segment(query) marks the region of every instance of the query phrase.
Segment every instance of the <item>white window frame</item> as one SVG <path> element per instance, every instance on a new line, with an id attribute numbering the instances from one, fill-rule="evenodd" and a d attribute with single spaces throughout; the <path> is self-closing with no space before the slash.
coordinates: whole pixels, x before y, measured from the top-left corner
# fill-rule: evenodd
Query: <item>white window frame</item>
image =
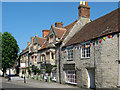
<path id="1" fill-rule="evenodd" d="M 67 50 L 67 57 L 68 55 L 67 60 L 73 60 L 73 52 L 72 48 L 70 52 L 70 50 Z M 69 55 L 69 53 L 70 53 L 70 54 Z"/>
<path id="2" fill-rule="evenodd" d="M 66 73 L 66 83 L 74 84 L 78 84 L 76 82 L 76 71 L 74 70 L 67 70 Z M 73 72 L 73 74 L 68 73 L 70 72 Z M 71 82 L 70 80 L 73 79 L 72 81 L 74 82 Z M 70 78 L 68 80 L 68 75 Z M 72 76 L 72 77 L 71 78 L 71 76 Z"/>
<path id="3" fill-rule="evenodd" d="M 86 47 L 82 48 L 84 47 L 81 47 L 81 58 L 90 58 L 90 47 L 89 44 L 87 48 Z M 83 52 L 85 54 L 85 56 L 83 56 Z M 89 52 L 87 51 L 88 49 L 89 51 Z M 87 45 L 86 43 L 85 46 Z M 88 55 L 89 53 L 89 56 L 86 55 Z M 83 51 L 83 50 L 84 50 L 85 51 Z"/>

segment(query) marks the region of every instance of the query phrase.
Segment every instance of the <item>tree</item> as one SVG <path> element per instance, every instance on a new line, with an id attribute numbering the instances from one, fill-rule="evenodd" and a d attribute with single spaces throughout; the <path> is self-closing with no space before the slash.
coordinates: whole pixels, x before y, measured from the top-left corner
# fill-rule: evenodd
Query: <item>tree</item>
<path id="1" fill-rule="evenodd" d="M 4 32 L 2 35 L 2 61 L 3 75 L 3 77 L 5 73 L 7 68 L 9 68 L 13 67 L 14 64 L 17 57 L 18 51 L 19 53 L 19 48 L 17 42 L 13 36 L 9 33 L 8 32 Z"/>

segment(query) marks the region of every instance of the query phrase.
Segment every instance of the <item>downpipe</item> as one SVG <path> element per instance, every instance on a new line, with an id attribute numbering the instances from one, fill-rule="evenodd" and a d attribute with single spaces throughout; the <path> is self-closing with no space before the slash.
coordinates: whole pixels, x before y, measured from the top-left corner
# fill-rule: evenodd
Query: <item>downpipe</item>
<path id="1" fill-rule="evenodd" d="M 118 82 L 118 86 L 120 89 L 120 32 L 118 35 L 118 51 L 119 49 L 118 54 L 118 63 L 119 71 L 117 72 L 119 72 L 118 76 L 119 74 L 118 79 L 119 79 Z"/>

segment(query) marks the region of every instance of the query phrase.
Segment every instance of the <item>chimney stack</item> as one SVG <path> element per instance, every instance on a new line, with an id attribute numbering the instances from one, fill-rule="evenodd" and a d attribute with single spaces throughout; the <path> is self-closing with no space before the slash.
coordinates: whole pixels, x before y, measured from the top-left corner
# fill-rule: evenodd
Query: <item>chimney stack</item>
<path id="1" fill-rule="evenodd" d="M 78 8 L 79 12 L 79 19 L 81 17 L 90 18 L 90 6 L 88 6 L 88 4 L 87 0 L 85 1 L 80 1 L 80 4 Z"/>
<path id="2" fill-rule="evenodd" d="M 63 28 L 63 23 L 61 22 L 55 22 L 55 27 L 58 27 Z"/>
<path id="3" fill-rule="evenodd" d="M 28 47 L 30 44 L 29 40 L 27 43 Z"/>
<path id="4" fill-rule="evenodd" d="M 34 37 L 31 37 L 31 43 L 33 43 L 34 39 Z"/>
<path id="5" fill-rule="evenodd" d="M 49 33 L 49 30 L 45 30 L 41 31 L 43 32 L 43 37 L 46 38 Z"/>

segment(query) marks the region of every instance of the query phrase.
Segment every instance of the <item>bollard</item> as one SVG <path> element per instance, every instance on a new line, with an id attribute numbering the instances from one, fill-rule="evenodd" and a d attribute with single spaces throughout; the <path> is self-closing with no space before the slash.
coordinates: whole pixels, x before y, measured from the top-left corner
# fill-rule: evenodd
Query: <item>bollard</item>
<path id="1" fill-rule="evenodd" d="M 36 80 L 37 79 L 35 74 L 34 76 L 34 80 Z"/>
<path id="2" fill-rule="evenodd" d="M 38 78 L 39 82 L 41 79 L 41 77 L 39 75 Z"/>
<path id="3" fill-rule="evenodd" d="M 47 82 L 50 82 L 50 76 L 47 77 Z"/>
<path id="4" fill-rule="evenodd" d="M 29 79 L 31 79 L 31 76 L 29 74 Z"/>

